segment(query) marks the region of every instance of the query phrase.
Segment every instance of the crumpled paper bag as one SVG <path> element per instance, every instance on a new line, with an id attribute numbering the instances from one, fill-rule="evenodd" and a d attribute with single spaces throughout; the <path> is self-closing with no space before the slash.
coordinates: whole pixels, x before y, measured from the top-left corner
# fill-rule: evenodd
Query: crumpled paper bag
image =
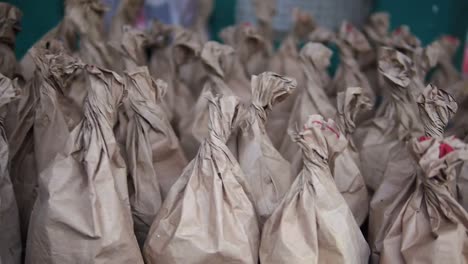
<path id="1" fill-rule="evenodd" d="M 262 233 L 260 249 L 260 263 L 267 263 L 357 263 L 367 263 L 369 256 L 369 248 L 349 208 L 337 188 L 331 174 L 329 162 L 346 148 L 346 140 L 331 119 L 325 120 L 319 115 L 312 115 L 301 131 L 293 135 L 294 139 L 301 147 L 304 157 L 303 168 L 283 200 L 265 224 Z"/>
<path id="2" fill-rule="evenodd" d="M 246 177 L 246 181 L 251 188 L 255 207 L 259 218 L 260 226 L 266 221 L 276 207 L 281 201 L 284 195 L 288 190 L 296 176 L 292 174 L 289 162 L 285 160 L 273 145 L 266 131 L 265 124 L 268 119 L 268 114 L 275 105 L 291 94 L 296 87 L 296 82 L 292 79 L 270 72 L 266 72 L 257 76 L 253 76 L 251 82 L 253 100 L 247 112 L 245 119 L 241 122 L 239 131 L 237 137 L 234 138 L 237 149 L 234 153 Z"/>
<path id="3" fill-rule="evenodd" d="M 22 12 L 16 7 L 8 3 L 0 3 L 0 73 L 9 78 L 12 79 L 16 77 L 21 77 L 21 70 L 19 65 L 16 60 L 15 52 L 16 38 L 17 34 L 21 31 L 21 25 Z"/>
<path id="4" fill-rule="evenodd" d="M 418 172 L 418 166 L 404 144 L 399 144 L 388 150 L 389 151 L 389 161 L 385 169 L 382 182 L 372 198 L 370 205 L 369 228 L 369 241 L 372 252 L 372 263 L 379 263 L 380 254 L 382 253 L 383 242 L 390 225 L 394 223 L 399 212 L 414 190 L 413 182 Z M 419 112 L 424 128 L 426 137 L 432 137 L 442 140 L 444 128 L 456 111 L 457 106 L 452 97 L 445 92 L 429 84 L 425 89 L 423 93 L 418 99 Z"/>
<path id="5" fill-rule="evenodd" d="M 144 263 L 134 234 L 129 201 L 126 168 L 112 130 L 117 118 L 117 109 L 125 94 L 123 81 L 120 76 L 112 72 L 71 60 L 65 64 L 61 63 L 65 56 L 51 54 L 37 58 L 45 61 L 43 71 L 49 71 L 53 76 L 46 76 L 41 86 L 39 103 L 36 109 L 34 132 L 42 138 L 43 142 L 35 141 L 36 153 L 39 175 L 38 196 L 31 215 L 26 252 L 26 263 Z M 53 81 L 55 74 L 62 74 L 66 77 L 75 74 L 76 70 L 85 77 L 87 93 L 81 108 L 74 111 L 68 111 L 65 104 L 70 95 L 61 92 L 63 83 Z M 47 155 L 41 158 L 37 154 L 38 149 Z"/>
<path id="6" fill-rule="evenodd" d="M 258 223 L 254 207 L 241 169 L 235 158 L 228 149 L 226 143 L 240 115 L 239 103 L 238 99 L 232 96 L 210 98 L 209 113 L 209 134 L 202 144 L 196 157 L 191 161 L 170 191 L 151 227 L 144 249 L 145 262 L 149 264 L 189 263 L 241 263 L 258 264 L 259 231 Z"/>
<path id="7" fill-rule="evenodd" d="M 150 76 L 147 67 L 141 67 L 124 73 L 124 77 L 128 94 L 127 98 L 123 101 L 126 115 L 128 119 L 124 128 L 126 132 L 125 146 L 126 160 L 131 181 L 129 193 L 130 201 L 134 223 L 135 234 L 142 249 L 151 225 L 163 201 L 173 184 L 178 178 L 188 163 L 177 138 L 162 108 L 161 103 L 164 98 L 165 86 L 160 84 L 160 80 L 155 82 Z"/>
<path id="8" fill-rule="evenodd" d="M 6 115 L 8 114 L 6 105 L 10 103 L 16 99 L 18 95 L 18 88 L 14 86 L 13 82 L 5 76 L 0 73 L 0 117 L 2 120 L 0 124 L 1 133 L 0 140 L 0 212 L 1 225 L 0 226 L 0 263 L 22 264 L 22 244 L 19 215 L 13 185 L 10 177 L 10 160 L 8 141 L 6 135 L 3 121 Z"/>
<path id="9" fill-rule="evenodd" d="M 418 164 L 420 169 L 411 184 L 410 195 L 407 199 L 403 200 L 403 205 L 399 211 L 397 216 L 390 226 L 384 237 L 380 263 L 465 263 L 468 246 L 466 233 L 468 228 L 468 214 L 456 201 L 449 189 L 448 182 L 454 179 L 456 172 L 456 165 L 468 159 L 467 146 L 454 138 L 440 139 L 424 137 L 417 139 L 412 139 L 409 144 L 410 150 Z"/>
<path id="10" fill-rule="evenodd" d="M 288 129 L 294 129 L 306 122 L 310 114 L 319 114 L 327 118 L 333 118 L 336 114 L 336 109 L 329 101 L 323 86 L 326 81 L 326 75 L 322 72 L 326 72 L 327 68 L 330 64 L 330 59 L 332 54 L 331 50 L 322 44 L 318 43 L 307 43 L 301 50 L 300 54 L 303 71 L 306 76 L 306 87 L 297 97 L 288 122 Z M 280 152 L 287 160 L 291 162 L 293 173 L 297 175 L 302 168 L 301 153 L 299 146 L 292 144 L 290 137 L 282 135 L 283 139 L 280 148 Z"/>

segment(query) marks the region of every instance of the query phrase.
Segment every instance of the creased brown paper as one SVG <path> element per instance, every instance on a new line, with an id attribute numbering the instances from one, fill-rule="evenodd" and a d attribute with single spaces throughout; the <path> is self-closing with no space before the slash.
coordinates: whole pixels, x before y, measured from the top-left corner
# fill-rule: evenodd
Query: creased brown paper
<path id="1" fill-rule="evenodd" d="M 227 147 L 226 143 L 239 117 L 239 100 L 232 96 L 210 98 L 209 113 L 209 134 L 202 144 L 196 157 L 191 161 L 170 191 L 151 228 L 144 250 L 145 261 L 149 264 L 200 263 L 239 263 L 258 264 L 259 229 L 255 210 L 245 183 L 243 173 L 236 160 Z"/>
<path id="2" fill-rule="evenodd" d="M 329 161 L 334 159 L 346 146 L 346 141 L 332 120 L 324 120 L 320 115 L 311 115 L 301 132 L 294 134 L 294 139 L 301 147 L 304 157 L 303 168 L 283 200 L 265 224 L 262 233 L 260 252 L 260 263 L 296 263 L 367 263 L 369 256 L 369 248 L 348 206 L 338 190 L 332 177 L 329 165 Z"/>
<path id="3" fill-rule="evenodd" d="M 26 254 L 26 263 L 144 263 L 134 234 L 129 202 L 126 169 L 125 164 L 120 154 L 112 129 L 117 119 L 117 108 L 125 94 L 123 81 L 115 73 L 89 65 L 78 64 L 71 60 L 68 65 L 56 64 L 62 58 L 62 57 L 44 56 L 51 72 L 72 67 L 70 72 L 63 72 L 67 77 L 77 71 L 82 71 L 86 81 L 87 95 L 82 104 L 80 115 L 74 117 L 75 111 L 67 112 L 63 99 L 70 99 L 69 95 L 62 93 L 62 84 L 55 82 L 49 76 L 41 86 L 40 98 L 36 113 L 35 133 L 42 135 L 43 143 L 35 146 L 48 154 L 38 161 L 39 177 L 38 196 L 31 216 Z"/>
<path id="4" fill-rule="evenodd" d="M 341 132 L 348 141 L 346 148 L 337 156 L 335 160 L 330 162 L 332 174 L 339 191 L 343 196 L 346 202 L 349 206 L 355 218 L 358 225 L 361 225 L 367 217 L 368 211 L 369 198 L 365 182 L 360 170 L 361 163 L 355 146 L 351 136 L 356 126 L 355 121 L 359 113 L 363 110 L 368 110 L 371 106 L 369 99 L 363 93 L 363 89 L 359 87 L 348 87 L 345 92 L 338 93 L 337 100 L 337 115 L 336 120 Z"/>
<path id="5" fill-rule="evenodd" d="M 253 101 L 249 108 L 245 119 L 240 126 L 240 131 L 236 138 L 237 151 L 236 155 L 253 195 L 254 203 L 261 225 L 265 222 L 282 199 L 284 195 L 289 189 L 296 175 L 292 175 L 290 164 L 280 154 L 273 145 L 266 132 L 265 124 L 267 121 L 269 113 L 276 103 L 287 97 L 296 87 L 296 82 L 292 79 L 275 74 L 271 72 L 266 72 L 257 76 L 253 76 L 251 82 Z"/>
<path id="6" fill-rule="evenodd" d="M 383 180 L 373 197 L 370 204 L 369 229 L 369 242 L 371 246 L 372 254 L 372 263 L 379 263 L 379 260 L 383 245 L 383 241 L 390 226 L 395 222 L 398 215 L 405 202 L 411 195 L 414 189 L 413 183 L 418 172 L 418 166 L 404 144 L 398 144 L 388 150 L 389 154 L 389 160 L 384 172 Z M 457 107 L 452 97 L 445 92 L 430 85 L 425 88 L 423 93 L 418 99 L 420 117 L 424 126 L 426 136 L 443 139 L 443 131 L 449 120 L 455 112 Z"/>
<path id="7" fill-rule="evenodd" d="M 21 30 L 20 22 L 21 24 L 22 13 L 19 9 L 12 5 L 8 3 L 0 3 L 0 73 L 9 78 L 12 79 L 21 75 L 20 67 L 16 60 L 15 51 L 14 51 L 16 43 L 16 36 Z"/>
<path id="8" fill-rule="evenodd" d="M 324 89 L 324 83 L 326 83 L 328 75 L 325 74 L 330 62 L 330 58 L 332 54 L 331 50 L 322 44 L 318 43 L 309 43 L 301 49 L 300 55 L 303 71 L 306 76 L 306 87 L 297 97 L 288 122 L 288 129 L 294 129 L 300 126 L 306 122 L 310 114 L 319 114 L 328 118 L 336 116 L 336 109 L 329 101 Z M 280 151 L 285 158 L 291 162 L 293 174 L 297 175 L 302 167 L 300 147 L 296 144 L 292 144 L 291 139 L 283 135 L 283 140 L 281 144 Z"/>
<path id="9" fill-rule="evenodd" d="M 129 193 L 134 223 L 135 234 L 142 249 L 149 229 L 163 201 L 173 184 L 178 178 L 187 164 L 186 159 L 175 134 L 170 125 L 160 104 L 164 94 L 164 87 L 152 80 L 146 67 L 141 67 L 125 73 L 126 85 L 128 96 L 124 101 L 125 111 L 129 120 L 126 128 L 127 132 L 125 148 L 126 152 L 126 159 L 131 180 Z"/>
<path id="10" fill-rule="evenodd" d="M 448 182 L 454 179 L 456 171 L 456 165 L 468 158 L 466 145 L 462 143 L 465 147 L 460 148 L 459 141 L 455 139 L 447 139 L 441 140 L 432 138 L 411 139 L 410 148 L 421 170 L 414 179 L 411 185 L 410 196 L 405 200 L 395 220 L 390 226 L 388 231 L 385 235 L 380 263 L 384 264 L 391 263 L 466 263 L 466 253 L 468 249 L 467 237 L 468 221 L 468 214 L 455 200 L 449 190 Z"/>
<path id="11" fill-rule="evenodd" d="M 8 142 L 4 126 L 4 120 L 7 113 L 7 109 L 6 105 L 16 99 L 18 92 L 11 80 L 1 74 L 0 75 L 0 132 L 1 130 L 0 138 L 0 217 L 1 221 L 0 228 L 0 263 L 22 264 L 22 246 L 19 215 L 14 190 L 10 176 L 10 159 Z"/>

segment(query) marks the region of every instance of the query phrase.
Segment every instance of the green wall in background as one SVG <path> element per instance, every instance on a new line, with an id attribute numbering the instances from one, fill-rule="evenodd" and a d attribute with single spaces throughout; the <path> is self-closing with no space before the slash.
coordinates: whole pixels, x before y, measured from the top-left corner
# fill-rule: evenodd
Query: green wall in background
<path id="1" fill-rule="evenodd" d="M 22 32 L 18 35 L 16 49 L 16 53 L 18 58 L 22 57 L 33 44 L 43 35 L 56 25 L 57 25 L 61 18 L 63 13 L 63 0 L 9 0 L 5 1 L 19 7 L 23 13 L 22 26 Z"/>
<path id="2" fill-rule="evenodd" d="M 388 11 L 391 15 L 392 26 L 395 27 L 402 24 L 406 24 L 410 26 L 413 32 L 426 44 L 443 33 L 447 33 L 456 36 L 464 42 L 468 23 L 468 0 L 375 0 L 375 11 Z M 24 15 L 22 23 L 23 30 L 18 37 L 17 48 L 17 53 L 18 57 L 22 56 L 32 44 L 50 29 L 57 24 L 63 13 L 62 0 L 9 0 L 8 2 L 17 6 L 22 10 Z M 234 24 L 235 19 L 235 8 L 236 0 L 216 0 L 214 13 L 210 20 L 211 31 L 214 38 L 218 39 L 218 33 L 223 27 Z M 457 57 L 457 64 L 460 65 L 462 54 L 461 48 Z"/>
<path id="3" fill-rule="evenodd" d="M 375 7 L 375 11 L 388 11 L 391 15 L 391 23 L 393 28 L 403 24 L 409 25 L 416 36 L 420 38 L 422 42 L 426 44 L 443 34 L 449 34 L 457 37 L 462 41 L 456 59 L 457 66 L 461 67 L 463 49 L 468 27 L 468 0 L 381 0 L 377 0 Z"/>

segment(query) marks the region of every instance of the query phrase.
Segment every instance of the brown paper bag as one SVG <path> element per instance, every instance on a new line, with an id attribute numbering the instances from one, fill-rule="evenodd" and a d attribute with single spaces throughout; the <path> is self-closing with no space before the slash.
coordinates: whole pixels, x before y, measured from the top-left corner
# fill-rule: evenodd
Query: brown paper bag
<path id="1" fill-rule="evenodd" d="M 372 263 L 379 263 L 379 260 L 383 245 L 383 241 L 390 226 L 395 222 L 398 215 L 407 200 L 414 191 L 414 187 L 413 183 L 418 172 L 416 163 L 407 149 L 405 145 L 400 143 L 389 150 L 389 161 L 385 169 L 382 182 L 376 191 L 370 203 L 369 229 L 369 242 L 371 246 L 372 254 Z M 423 93 L 418 99 L 420 117 L 424 126 L 426 136 L 439 139 L 443 139 L 443 131 L 449 120 L 455 113 L 457 106 L 452 97 L 442 90 L 440 90 L 433 86 L 429 85 L 425 89 Z"/>
<path id="2" fill-rule="evenodd" d="M 234 37 L 235 43 L 233 46 L 235 49 L 240 62 L 243 67 L 245 75 L 249 77 L 252 75 L 256 75 L 262 73 L 268 68 L 268 64 L 270 59 L 270 55 L 272 51 L 272 47 L 271 43 L 264 38 L 259 30 L 249 24 L 244 24 L 236 27 L 234 33 Z"/>
<path id="3" fill-rule="evenodd" d="M 7 3 L 0 3 L 0 73 L 7 77 L 12 79 L 21 76 L 21 71 L 19 65 L 16 60 L 15 51 L 14 51 L 16 43 L 16 36 L 21 30 L 20 22 L 21 24 L 22 13 L 19 9 L 12 5 Z"/>
<path id="4" fill-rule="evenodd" d="M 466 263 L 466 253 L 468 249 L 467 237 L 468 223 L 468 214 L 456 201 L 449 190 L 448 182 L 454 179 L 456 172 L 456 165 L 468 159 L 468 149 L 466 145 L 455 139 L 450 139 L 441 140 L 433 138 L 420 138 L 420 140 L 414 139 L 410 142 L 410 150 L 413 154 L 419 166 L 420 170 L 411 185 L 411 194 L 404 202 L 394 222 L 390 226 L 388 231 L 385 235 L 380 263 Z"/>
<path id="5" fill-rule="evenodd" d="M 273 40 L 273 25 L 272 27 L 273 19 L 277 12 L 276 6 L 278 1 L 274 0 L 253 0 L 254 7 L 255 9 L 255 13 L 260 32 L 261 32 L 266 40 L 271 43 Z"/>
<path id="6" fill-rule="evenodd" d="M 371 106 L 368 98 L 363 95 L 363 89 L 359 87 L 350 87 L 344 92 L 339 93 L 337 97 L 337 115 L 336 120 L 341 132 L 348 141 L 346 148 L 336 158 L 331 164 L 330 168 L 338 190 L 343 196 L 350 208 L 355 218 L 358 225 L 362 225 L 368 214 L 368 210 L 369 198 L 365 182 L 360 170 L 361 163 L 355 146 L 350 135 L 354 132 L 356 118 L 359 112 L 365 109 L 368 110 Z"/>
<path id="7" fill-rule="evenodd" d="M 382 115 L 370 120 L 367 124 L 363 125 L 360 132 L 355 137 L 355 142 L 358 148 L 361 161 L 361 170 L 369 190 L 372 193 L 377 189 L 382 180 L 384 171 L 389 160 L 389 154 L 388 150 L 413 135 L 418 135 L 422 134 L 422 129 L 417 112 L 415 100 L 411 91 L 411 85 L 414 72 L 410 59 L 403 54 L 395 50 L 388 48 L 383 48 L 380 54 L 379 63 L 379 71 L 384 77 L 387 89 L 391 96 L 386 105 Z"/>
<path id="8" fill-rule="evenodd" d="M 129 120 L 126 128 L 127 132 L 126 143 L 126 158 L 131 179 L 130 190 L 130 201 L 134 222 L 135 233 L 142 249 L 150 227 L 160 207 L 170 188 L 180 175 L 187 164 L 185 156 L 160 104 L 163 99 L 164 89 L 152 80 L 146 67 L 141 67 L 125 73 L 126 85 L 128 92 L 128 98 L 124 100 L 125 110 Z"/>
<path id="9" fill-rule="evenodd" d="M 197 156 L 190 163 L 170 191 L 151 227 L 144 249 L 145 262 L 149 264 L 198 263 L 241 263 L 258 264 L 259 229 L 255 210 L 248 193 L 241 168 L 226 145 L 228 139 L 239 115 L 239 102 L 234 96 L 210 98 L 210 109 L 209 134 L 201 146 Z"/>
<path id="10" fill-rule="evenodd" d="M 196 32 L 201 38 L 202 41 L 205 42 L 209 40 L 210 38 L 208 30 L 208 23 L 212 12 L 214 8 L 214 0 L 196 0 L 196 15 L 195 20 L 191 27 L 190 28 Z"/>
<path id="11" fill-rule="evenodd" d="M 298 9 L 293 10 L 294 28 L 282 42 L 277 52 L 274 54 L 269 63 L 269 69 L 272 71 L 282 75 L 290 77 L 296 80 L 298 86 L 290 96 L 273 108 L 272 112 L 269 117 L 269 120 L 267 124 L 267 131 L 275 147 L 279 149 L 282 141 L 287 130 L 289 117 L 298 94 L 302 93 L 306 83 L 305 76 L 301 66 L 298 46 L 301 40 L 307 37 L 307 36 L 315 27 L 315 23 L 312 17 L 307 13 Z"/>
<path id="12" fill-rule="evenodd" d="M 373 49 L 369 52 L 358 57 L 358 61 L 372 88 L 377 96 L 383 96 L 384 83 L 382 78 L 378 73 L 378 55 L 379 51 L 382 46 L 391 46 L 390 31 L 390 15 L 385 12 L 376 12 L 370 16 L 368 22 L 363 28 L 366 35 L 369 41 L 373 45 Z"/>
<path id="13" fill-rule="evenodd" d="M 174 39 L 171 52 L 174 65 L 175 68 L 176 80 L 186 87 L 191 93 L 195 101 L 198 98 L 203 88 L 203 84 L 206 78 L 207 74 L 204 69 L 202 60 L 200 56 L 203 48 L 204 43 L 202 41 L 200 36 L 194 32 L 183 28 L 176 27 L 174 30 Z"/>
<path id="14" fill-rule="evenodd" d="M 301 147 L 304 157 L 304 167 L 283 200 L 265 224 L 262 233 L 260 252 L 260 263 L 360 263 L 367 263 L 369 256 L 369 248 L 350 210 L 345 201 L 337 189 L 329 168 L 329 161 L 334 159 L 346 146 L 346 139 L 340 134 L 338 129 L 332 120 L 325 121 L 320 115 L 312 115 L 304 126 L 304 130 L 294 135 L 294 139 Z"/>
<path id="15" fill-rule="evenodd" d="M 0 263 L 5 263 L 18 264 L 22 263 L 22 246 L 19 215 L 12 182 L 10 177 L 9 160 L 9 149 L 3 121 L 7 113 L 6 105 L 16 99 L 18 92 L 11 80 L 1 74 L 0 75 L 0 116 L 2 120 L 0 123 L 1 134 L 0 139 L 0 151 L 1 155 L 0 164 L 0 217 L 1 221 L 0 228 Z"/>
<path id="16" fill-rule="evenodd" d="M 431 83 L 439 87 L 449 87 L 460 81 L 461 77 L 459 72 L 456 67 L 453 63 L 453 58 L 458 49 L 460 45 L 460 41 L 456 38 L 452 36 L 447 35 L 437 39 L 442 48 L 441 53 L 439 57 L 437 68 L 433 74 L 431 78 Z"/>
<path id="17" fill-rule="evenodd" d="M 80 0 L 70 0 L 65 2 L 65 12 L 64 19 L 76 29 L 79 35 L 79 48 L 78 55 L 84 62 L 108 68 L 112 68 L 114 64 L 105 36 L 104 29 L 104 23 L 103 16 L 107 10 L 105 6 L 98 0 L 78 1 Z"/>
<path id="18" fill-rule="evenodd" d="M 133 71 L 138 69 L 142 66 L 146 66 L 147 64 L 146 51 L 149 45 L 149 37 L 147 33 L 143 31 L 126 26 L 122 27 L 122 35 L 120 41 L 111 43 L 110 46 L 113 50 L 115 55 L 119 57 L 120 66 L 115 65 L 112 69 L 121 73 L 126 70 L 129 71 Z M 165 100 L 160 103 L 168 120 L 175 120 L 175 114 L 171 106 L 174 99 L 171 96 L 171 100 Z M 165 78 L 171 80 L 173 74 L 169 74 L 169 76 L 163 75 Z M 171 69 L 171 64 L 167 66 Z"/>
<path id="19" fill-rule="evenodd" d="M 245 175 L 247 183 L 251 188 L 255 206 L 261 226 L 265 222 L 282 199 L 284 195 L 289 189 L 296 175 L 292 175 L 289 162 L 285 160 L 275 148 L 267 135 L 265 126 L 268 114 L 274 105 L 288 96 L 296 87 L 296 82 L 292 79 L 275 74 L 271 72 L 266 72 L 252 78 L 251 84 L 252 88 L 253 100 L 249 108 L 246 118 L 241 124 L 241 128 L 236 138 L 236 142 L 237 150 L 236 157 Z"/>
<path id="20" fill-rule="evenodd" d="M 345 21 L 342 24 L 335 42 L 338 47 L 340 56 L 340 63 L 338 67 L 332 83 L 330 85 L 329 89 L 327 89 L 327 94 L 332 98 L 336 98 L 337 92 L 344 92 L 347 87 L 360 87 L 363 89 L 365 96 L 371 99 L 373 105 L 375 98 L 375 94 L 370 85 L 369 81 L 365 75 L 361 70 L 357 60 L 356 59 L 359 54 L 370 52 L 371 48 L 369 43 L 363 33 L 361 32 L 351 24 Z"/>
<path id="21" fill-rule="evenodd" d="M 224 45 L 214 42 L 207 42 L 204 46 L 201 54 L 201 58 L 208 76 L 203 86 L 203 90 L 192 110 L 191 114 L 186 116 L 182 122 L 181 137 L 181 143 L 186 155 L 189 159 L 195 157 L 200 144 L 209 133 L 207 125 L 209 116 L 208 109 L 209 103 L 206 96 L 219 94 L 226 95 L 234 95 L 230 87 L 226 82 L 226 75 L 232 71 L 235 58 L 234 51 L 230 46 Z"/>
<path id="22" fill-rule="evenodd" d="M 115 14 L 112 18 L 112 20 L 108 34 L 108 40 L 112 42 L 116 41 L 120 41 L 122 37 L 122 28 L 125 26 L 134 26 L 136 23 L 142 7 L 143 7 L 145 0 L 121 0 L 118 6 Z"/>
<path id="23" fill-rule="evenodd" d="M 12 121 L 6 124 L 12 126 L 9 141 L 11 165 L 11 179 L 15 192 L 20 218 L 20 222 L 23 245 L 26 244 L 30 215 L 37 196 L 38 173 L 36 165 L 34 146 L 34 123 L 35 113 L 39 97 L 39 91 L 44 78 L 42 73 L 38 70 L 35 70 L 34 75 L 25 85 L 21 90 L 18 101 L 16 103 L 16 109 L 9 113 Z M 31 49 L 28 53 L 30 55 Z"/>
<path id="24" fill-rule="evenodd" d="M 323 72 L 325 72 L 330 64 L 330 58 L 332 54 L 331 50 L 319 43 L 309 43 L 301 49 L 300 55 L 303 71 L 306 76 L 306 86 L 302 93 L 298 95 L 289 119 L 288 124 L 288 129 L 294 129 L 305 123 L 310 114 L 319 114 L 329 118 L 334 117 L 336 113 L 335 107 L 329 102 L 322 85 L 326 82 Z M 301 153 L 299 146 L 292 144 L 290 138 L 283 136 L 280 152 L 287 160 L 291 162 L 293 175 L 297 175 L 302 168 Z"/>
<path id="25" fill-rule="evenodd" d="M 402 25 L 397 28 L 391 33 L 391 47 L 393 47 L 404 53 L 406 55 L 410 55 L 416 48 L 421 47 L 421 42 L 418 37 L 413 34 L 410 29 L 407 25 Z"/>
<path id="26" fill-rule="evenodd" d="M 117 117 L 117 108 L 125 94 L 124 85 L 120 77 L 112 72 L 89 65 L 84 65 L 72 60 L 65 64 L 61 63 L 63 57 L 50 55 L 41 57 L 50 72 L 63 71 L 64 77 L 69 77 L 79 70 L 86 80 L 87 95 L 83 103 L 81 116 L 74 116 L 75 111 L 67 111 L 66 102 L 70 95 L 62 92 L 62 83 L 53 81 L 53 75 L 45 79 L 41 86 L 40 101 L 35 113 L 36 123 L 34 127 L 36 135 L 41 135 L 43 140 L 40 144 L 36 141 L 36 155 L 38 149 L 47 155 L 41 158 L 36 156 L 39 172 L 38 197 L 31 216 L 26 253 L 26 263 L 143 263 L 134 234 L 129 202 L 125 164 L 120 154 L 112 129 Z"/>

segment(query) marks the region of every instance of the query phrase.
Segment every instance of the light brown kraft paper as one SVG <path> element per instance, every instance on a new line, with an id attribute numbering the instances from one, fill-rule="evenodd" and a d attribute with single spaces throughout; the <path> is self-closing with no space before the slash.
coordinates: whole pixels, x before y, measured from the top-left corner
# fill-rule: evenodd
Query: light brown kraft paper
<path id="1" fill-rule="evenodd" d="M 382 182 L 373 197 L 370 204 L 369 227 L 369 242 L 371 246 L 373 263 L 379 263 L 379 259 L 382 249 L 384 237 L 389 228 L 394 222 L 405 202 L 411 195 L 413 191 L 413 183 L 418 171 L 418 166 L 408 151 L 405 143 L 399 143 L 389 150 L 389 161 L 385 169 Z M 443 139 L 443 130 L 449 120 L 454 114 L 457 107 L 452 97 L 442 90 L 429 85 L 418 99 L 420 117 L 424 126 L 426 136 Z M 449 184 L 453 186 L 455 182 Z"/>
<path id="2" fill-rule="evenodd" d="M 21 77 L 21 70 L 19 65 L 16 60 L 15 51 L 16 40 L 16 36 L 21 29 L 21 23 L 22 13 L 19 9 L 12 5 L 7 3 L 0 3 L 0 73 L 8 78 L 12 79 L 16 77 Z"/>
<path id="3" fill-rule="evenodd" d="M 330 162 L 330 168 L 338 190 L 343 196 L 350 208 L 355 218 L 358 225 L 362 225 L 368 215 L 368 210 L 369 198 L 367 188 L 360 170 L 361 163 L 355 146 L 351 137 L 351 135 L 356 127 L 355 122 L 359 112 L 363 110 L 369 110 L 371 106 L 370 101 L 363 93 L 363 89 L 359 87 L 348 87 L 345 92 L 338 93 L 337 100 L 337 124 L 341 132 L 348 141 L 346 148 L 338 155 L 334 161 Z"/>
<path id="4" fill-rule="evenodd" d="M 153 82 L 146 67 L 141 67 L 125 73 L 126 87 L 128 91 L 128 95 L 124 102 L 124 106 L 128 121 L 123 129 L 127 129 L 125 144 L 126 159 L 131 180 L 129 193 L 134 223 L 135 234 L 142 249 L 149 229 L 160 207 L 170 188 L 180 175 L 187 164 L 187 162 L 176 136 L 170 125 L 160 104 L 164 94 L 164 86 L 159 84 L 160 80 Z"/>
<path id="5" fill-rule="evenodd" d="M 287 97 L 296 87 L 296 82 L 289 78 L 281 76 L 271 72 L 266 72 L 252 78 L 251 83 L 253 98 L 252 103 L 248 109 L 246 117 L 241 123 L 237 137 L 233 138 L 237 151 L 234 153 L 245 175 L 247 183 L 251 189 L 255 206 L 261 225 L 265 222 L 282 199 L 296 176 L 292 174 L 289 162 L 285 160 L 275 148 L 272 143 L 266 132 L 265 125 L 267 121 L 269 113 L 276 103 Z"/>
<path id="6" fill-rule="evenodd" d="M 413 73 L 409 58 L 397 51 L 392 49 L 387 48 L 382 50 L 379 62 L 379 72 L 383 75 L 391 97 L 386 105 L 382 116 L 373 119 L 361 127 L 360 133 L 355 135 L 355 141 L 358 148 L 361 161 L 361 171 L 370 192 L 373 193 L 379 186 L 383 178 L 384 171 L 389 160 L 389 154 L 388 150 L 407 138 L 412 135 L 421 135 L 423 130 L 417 112 L 415 100 L 411 92 L 411 85 Z"/>
<path id="7" fill-rule="evenodd" d="M 209 134 L 203 142 L 197 155 L 189 164 L 171 189 L 151 227 L 144 249 L 145 262 L 149 264 L 202 263 L 239 263 L 258 264 L 259 231 L 257 217 L 241 168 L 225 144 L 240 115 L 238 99 L 232 96 L 210 98 L 209 113 Z"/>
<path id="8" fill-rule="evenodd" d="M 330 63 L 330 58 L 332 53 L 330 49 L 319 43 L 307 43 L 301 50 L 300 54 L 303 71 L 306 76 L 306 87 L 297 97 L 288 122 L 288 129 L 293 130 L 305 123 L 310 114 L 320 114 L 328 118 L 336 116 L 336 109 L 329 101 L 323 88 L 324 80 L 322 73 L 326 71 Z M 286 135 L 284 135 L 280 149 L 280 153 L 291 163 L 293 174 L 297 175 L 302 168 L 301 161 L 302 155 L 299 146 L 292 144 L 291 139 Z"/>
<path id="9" fill-rule="evenodd" d="M 22 263 L 22 246 L 19 214 L 14 191 L 11 179 L 9 165 L 9 148 L 4 126 L 3 121 L 7 113 L 7 109 L 6 105 L 16 99 L 18 94 L 18 88 L 14 86 L 10 79 L 0 74 L 0 116 L 2 120 L 0 123 L 0 184 L 0 217 L 1 221 L 0 234 L 0 263 L 5 263 L 18 264 Z"/>
<path id="10" fill-rule="evenodd" d="M 296 98 L 305 88 L 306 82 L 305 75 L 302 69 L 300 59 L 298 46 L 301 39 L 305 39 L 308 35 L 315 27 L 315 23 L 312 17 L 307 13 L 296 8 L 293 12 L 294 27 L 284 39 L 281 44 L 277 52 L 271 57 L 269 64 L 269 69 L 272 71 L 282 75 L 290 77 L 296 80 L 298 86 L 291 95 L 274 107 L 269 117 L 269 120 L 266 125 L 268 133 L 275 147 L 279 149 L 282 139 L 287 132 L 288 124 L 288 120 Z"/>
<path id="11" fill-rule="evenodd" d="M 366 97 L 369 97 L 373 106 L 375 99 L 375 94 L 370 85 L 369 81 L 363 72 L 361 71 L 360 66 L 357 60 L 357 56 L 371 51 L 370 45 L 363 33 L 361 32 L 351 24 L 345 21 L 342 24 L 335 42 L 339 50 L 340 62 L 333 80 L 329 87 L 326 91 L 330 98 L 336 100 L 337 93 L 345 91 L 347 87 L 361 87 L 363 90 Z"/>
<path id="12" fill-rule="evenodd" d="M 325 121 L 320 115 L 311 115 L 301 132 L 294 134 L 294 138 L 301 147 L 304 155 L 304 167 L 283 200 L 265 224 L 262 233 L 260 252 L 260 263 L 296 263 L 367 263 L 369 256 L 369 248 L 348 206 L 337 189 L 329 168 L 329 161 L 334 159 L 346 146 L 346 141 L 332 120 Z"/>
<path id="13" fill-rule="evenodd" d="M 143 263 L 133 229 L 128 193 L 126 167 L 120 153 L 112 130 L 117 118 L 117 108 L 124 95 L 124 85 L 121 77 L 112 72 L 89 65 L 80 64 L 72 60 L 65 64 L 54 64 L 61 61 L 63 54 L 43 56 L 41 60 L 47 59 L 45 70 L 57 70 L 72 67 L 69 71 L 63 73 L 65 77 L 75 74 L 75 71 L 81 71 L 86 80 L 87 95 L 79 116 L 69 116 L 75 112 L 65 111 L 62 99 L 70 95 L 61 93 L 62 86 L 48 78 L 42 83 L 39 104 L 36 111 L 35 134 L 42 135 L 43 143 L 35 147 L 41 147 L 43 152 L 48 154 L 40 162 L 38 196 L 31 217 L 26 252 L 26 263 Z"/>
<path id="14" fill-rule="evenodd" d="M 449 190 L 448 182 L 455 179 L 456 165 L 468 158 L 466 145 L 455 139 L 448 139 L 440 140 L 432 138 L 411 139 L 409 148 L 420 168 L 411 185 L 410 196 L 403 201 L 403 205 L 385 235 L 380 263 L 384 264 L 389 263 L 467 263 L 468 244 L 467 240 L 468 214 L 456 201 Z"/>
<path id="15" fill-rule="evenodd" d="M 230 87 L 226 82 L 226 74 L 230 72 L 234 66 L 234 50 L 229 46 L 213 42 L 208 42 L 204 45 L 201 57 L 208 77 L 203 86 L 203 90 L 191 112 L 191 114 L 187 115 L 182 122 L 183 130 L 181 130 L 181 143 L 186 155 L 189 159 L 194 158 L 201 143 L 208 134 L 208 116 L 209 118 L 208 107 L 209 103 L 207 98 L 212 95 L 216 95 L 220 94 L 225 95 L 232 95 L 234 94 Z"/>

